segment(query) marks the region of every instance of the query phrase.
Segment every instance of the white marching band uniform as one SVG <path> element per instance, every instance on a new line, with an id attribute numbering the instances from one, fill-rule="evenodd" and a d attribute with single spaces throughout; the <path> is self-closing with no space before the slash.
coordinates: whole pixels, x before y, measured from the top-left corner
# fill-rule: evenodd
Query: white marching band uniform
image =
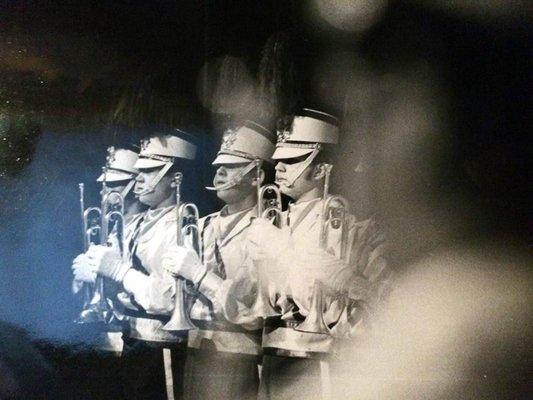
<path id="1" fill-rule="evenodd" d="M 162 258 L 166 248 L 175 243 L 177 239 L 177 225 L 176 206 L 153 210 L 149 210 L 143 215 L 137 216 L 135 223 L 129 224 L 133 228 L 130 235 L 135 236 L 134 243 L 128 242 L 127 260 L 133 268 L 125 276 L 123 282 L 124 291 L 118 295 L 124 307 L 124 312 L 127 317 L 127 336 L 137 339 L 156 342 L 180 342 L 184 340 L 183 333 L 163 330 L 163 327 L 168 320 L 174 306 L 175 286 L 175 280 L 165 271 L 161 268 Z"/>
<path id="2" fill-rule="evenodd" d="M 268 262 L 279 264 L 278 271 L 286 271 L 285 282 L 276 281 L 268 290 L 268 300 L 272 313 L 265 321 L 262 343 L 265 352 L 260 395 L 261 399 L 290 398 L 331 398 L 331 380 L 325 360 L 329 359 L 337 346 L 344 339 L 357 335 L 363 322 L 363 315 L 378 297 L 378 283 L 386 282 L 390 274 L 384 258 L 383 238 L 372 219 L 357 222 L 354 216 L 346 212 L 343 229 L 334 229 L 329 223 L 325 223 L 327 234 L 322 236 L 324 207 L 325 199 L 317 197 L 292 204 L 283 213 L 283 224 L 290 234 L 290 249 L 281 252 L 277 258 Z M 292 179 L 292 184 L 313 161 L 324 144 L 333 144 L 337 142 L 337 127 L 321 115 L 310 110 L 306 114 L 294 117 L 290 129 L 278 133 L 278 144 L 272 159 L 281 161 L 290 158 L 307 156 L 298 172 Z M 325 328 L 316 330 L 303 328 L 308 316 L 314 317 L 313 311 L 318 311 Z M 319 310 L 311 310 L 317 304 L 314 296 L 319 296 Z M 317 281 L 322 290 L 315 294 Z"/>
<path id="3" fill-rule="evenodd" d="M 97 178 L 97 182 L 101 183 L 105 181 L 106 184 L 111 183 L 125 183 L 124 188 L 120 191 L 120 195 L 125 199 L 131 192 L 135 183 L 135 179 L 139 171 L 134 167 L 139 157 L 136 152 L 126 149 L 113 149 L 111 159 L 109 159 L 104 172 Z M 117 298 L 109 299 L 105 299 L 110 303 L 113 308 L 115 322 L 113 328 L 99 336 L 96 346 L 99 349 L 116 353 L 118 356 L 122 352 L 123 344 L 121 327 L 117 324 L 122 324 L 124 320 L 120 305 L 116 304 Z M 124 227 L 124 232 L 125 236 L 134 221 L 138 218 L 138 214 L 131 215 L 125 214 Z M 116 292 L 116 286 L 106 282 L 106 291 L 110 289 Z M 112 231 L 110 235 L 115 236 L 116 232 Z"/>
<path id="4" fill-rule="evenodd" d="M 257 355 L 261 352 L 260 332 L 263 322 L 261 316 L 254 314 L 250 297 L 243 289 L 250 289 L 250 261 L 244 245 L 247 229 L 250 225 L 251 219 L 256 216 L 255 207 L 228 216 L 226 207 L 219 211 L 200 219 L 199 227 L 202 235 L 204 262 L 208 267 L 209 271 L 202 281 L 200 289 L 203 296 L 197 298 L 191 309 L 191 319 L 200 329 L 190 332 L 189 339 L 189 347 L 201 349 L 202 340 L 210 340 L 218 351 Z"/>
<path id="5" fill-rule="evenodd" d="M 137 216 L 127 227 L 124 261 L 129 268 L 122 280 L 123 291 L 118 295 L 124 313 L 126 317 L 124 331 L 125 364 L 132 369 L 126 381 L 125 394 L 127 398 L 173 398 L 181 395 L 183 367 L 187 332 L 163 329 L 173 311 L 176 293 L 176 281 L 162 266 L 162 258 L 168 248 L 176 243 L 178 226 L 176 205 L 148 210 L 144 213 Z M 177 158 L 190 160 L 195 159 L 196 146 L 178 137 L 168 135 L 164 137 L 153 137 L 142 143 L 139 159 L 135 166 L 141 170 L 146 169 L 158 168 L 158 172 L 150 182 L 145 182 L 142 192 L 150 193 L 167 173 Z M 149 379 L 155 382 L 142 382 Z"/>
<path id="6" fill-rule="evenodd" d="M 184 393 L 186 399 L 230 398 L 251 399 L 256 398 L 258 387 L 258 366 L 261 349 L 262 316 L 255 309 L 253 266 L 245 245 L 248 230 L 252 221 L 257 215 L 256 206 L 229 214 L 227 204 L 219 211 L 200 218 L 199 228 L 203 250 L 203 265 L 208 269 L 198 288 L 200 294 L 192 306 L 190 316 L 197 329 L 190 331 L 188 345 L 190 350 L 186 364 L 186 380 Z M 255 160 L 269 162 L 274 148 L 274 135 L 265 128 L 251 121 L 247 121 L 241 126 L 225 133 L 220 150 L 212 164 L 216 166 L 240 165 L 239 173 L 223 186 L 228 189 L 240 184 L 245 175 L 256 171 Z M 225 372 L 223 376 L 217 376 L 221 370 Z M 220 186 L 209 189 L 219 190 Z"/>
<path id="7" fill-rule="evenodd" d="M 295 374 L 305 376 L 308 368 L 314 368 L 313 360 L 323 360 L 329 358 L 338 343 L 358 333 L 364 313 L 377 304 L 390 279 L 390 272 L 385 261 L 383 239 L 374 220 L 357 221 L 353 214 L 345 214 L 343 232 L 328 225 L 327 244 L 321 243 L 324 198 L 319 197 L 289 205 L 281 219 L 290 249 L 279 252 L 278 257 L 265 260 L 252 259 L 247 246 L 249 229 L 257 215 L 256 206 L 229 215 L 227 206 L 198 220 L 203 253 L 202 262 L 207 271 L 198 284 L 198 292 L 189 309 L 191 321 L 199 328 L 188 332 L 163 329 L 173 311 L 176 293 L 176 278 L 162 267 L 164 255 L 177 241 L 177 215 L 175 206 L 151 210 L 128 217 L 125 229 L 124 261 L 130 266 L 124 276 L 116 307 L 117 315 L 125 315 L 124 340 L 158 343 L 163 347 L 174 345 L 188 346 L 191 365 L 206 350 L 221 355 L 223 369 L 224 354 L 235 355 L 249 370 L 243 376 L 257 381 L 236 394 L 242 398 L 256 398 L 258 389 L 257 367 L 264 351 L 260 398 L 286 398 L 294 389 L 276 391 L 276 385 L 282 386 L 284 377 L 277 375 L 275 370 L 294 360 L 311 360 Z M 290 129 L 278 133 L 276 152 L 266 129 L 250 122 L 226 134 L 213 165 L 249 163 L 243 174 L 233 184 L 253 169 L 253 160 L 274 161 L 306 156 L 298 175 L 311 164 L 324 145 L 337 143 L 338 128 L 327 118 L 317 118 L 320 113 L 312 112 L 294 118 Z M 154 137 L 144 144 L 132 169 L 119 168 L 108 170 L 106 181 L 128 175 L 131 180 L 139 168 L 162 168 L 149 189 L 154 187 L 171 166 L 175 158 L 194 159 L 195 147 L 178 137 L 168 137 L 165 143 Z M 311 312 L 317 282 L 321 283 L 320 302 L 327 332 L 316 332 L 297 329 Z M 200 392 L 209 370 L 199 372 L 197 366 L 185 378 L 185 398 L 208 397 Z M 261 284 L 265 289 L 268 312 L 257 306 Z M 316 381 L 304 391 L 316 397 L 329 397 L 327 392 L 316 393 Z M 310 378 L 319 381 L 325 377 L 310 372 Z M 250 396 L 250 387 L 256 392 Z M 258 266 L 263 272 L 258 276 Z"/>

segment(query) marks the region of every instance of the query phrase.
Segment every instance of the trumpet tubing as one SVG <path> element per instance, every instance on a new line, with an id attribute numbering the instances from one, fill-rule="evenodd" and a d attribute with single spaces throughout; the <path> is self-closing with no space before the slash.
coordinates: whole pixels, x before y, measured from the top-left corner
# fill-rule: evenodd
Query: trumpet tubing
<path id="1" fill-rule="evenodd" d="M 341 196 L 337 195 L 329 196 L 329 187 L 331 171 L 333 166 L 330 164 L 324 164 L 325 172 L 323 195 L 323 206 L 321 216 L 321 221 L 319 242 L 319 246 L 323 249 L 327 249 L 329 236 L 329 232 L 332 230 L 341 230 L 341 238 L 340 259 L 345 259 L 347 247 L 346 239 L 347 231 L 347 215 L 349 212 L 349 204 L 347 200 Z"/>
<path id="2" fill-rule="evenodd" d="M 93 239 L 98 240 L 99 236 L 99 229 L 101 214 L 101 210 L 96 207 L 85 209 L 84 187 L 84 183 L 79 183 L 80 203 L 82 230 L 82 240 L 84 253 L 86 252 L 93 241 Z M 83 311 L 89 308 L 94 291 L 94 285 L 90 283 L 84 282 L 82 286 L 82 310 L 76 321 L 81 323 L 87 320 Z"/>
<path id="3" fill-rule="evenodd" d="M 106 244 L 109 238 L 109 234 L 113 233 L 117 235 L 120 249 L 123 255 L 124 243 L 124 228 L 125 224 L 124 211 L 124 198 L 120 193 L 112 191 L 107 193 L 104 181 L 102 193 L 101 207 L 90 207 L 83 212 L 83 226 L 85 234 L 85 241 L 86 251 L 90 244 Z M 114 314 L 111 306 L 108 302 L 105 290 L 105 279 L 101 276 L 97 276 L 94 286 L 94 290 L 88 296 L 84 303 L 78 322 L 83 323 L 101 323 L 110 324 L 114 318 Z"/>
<path id="4" fill-rule="evenodd" d="M 274 225 L 281 228 L 282 219 L 282 201 L 280 188 L 273 184 L 269 184 L 261 187 L 258 191 L 258 196 L 257 205 L 258 211 L 257 213 L 259 217 L 273 221 Z"/>
<path id="5" fill-rule="evenodd" d="M 184 176 L 179 172 L 174 175 L 173 184 L 174 182 L 176 190 L 177 230 L 177 242 L 178 246 L 184 246 L 185 237 L 187 234 L 191 236 L 194 249 L 202 260 L 202 250 L 201 239 L 198 227 L 199 213 L 197 206 L 192 203 L 181 203 L 181 184 Z M 175 277 L 175 299 L 174 308 L 169 321 L 164 325 L 163 329 L 171 331 L 185 331 L 197 329 L 190 319 L 190 307 L 192 303 L 193 290 L 188 289 L 185 280 L 179 277 Z"/>
<path id="6" fill-rule="evenodd" d="M 321 230 L 322 233 L 321 238 L 321 247 L 326 250 L 329 237 L 329 232 L 339 230 L 341 234 L 340 259 L 344 260 L 346 256 L 347 244 L 347 233 L 348 229 L 347 224 L 347 216 L 349 212 L 349 204 L 347 200 L 341 196 L 336 195 L 334 196 L 330 196 L 325 202 L 321 222 L 322 223 Z"/>

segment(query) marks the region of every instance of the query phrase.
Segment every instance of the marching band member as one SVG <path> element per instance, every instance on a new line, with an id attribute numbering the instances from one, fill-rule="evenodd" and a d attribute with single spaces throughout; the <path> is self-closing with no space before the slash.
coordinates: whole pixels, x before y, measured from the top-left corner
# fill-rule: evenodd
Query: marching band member
<path id="1" fill-rule="evenodd" d="M 122 398 L 122 386 L 115 383 L 116 375 L 122 371 L 123 364 L 120 356 L 123 348 L 122 333 L 122 323 L 124 316 L 117 307 L 118 303 L 117 295 L 118 287 L 114 282 L 106 280 L 102 291 L 97 296 L 104 294 L 112 314 L 111 318 L 104 324 L 91 325 L 87 331 L 94 334 L 93 348 L 96 350 L 89 359 L 94 360 L 94 364 L 88 368 L 91 383 L 88 387 L 92 396 L 96 397 L 109 396 L 115 398 Z M 119 193 L 124 201 L 123 218 L 125 235 L 129 231 L 141 214 L 144 207 L 136 198 L 132 190 L 135 183 L 135 179 L 139 171 L 134 166 L 138 158 L 137 153 L 126 149 L 115 149 L 111 146 L 108 150 L 108 157 L 105 167 L 105 171 L 98 177 L 97 182 L 105 182 L 101 194 L 102 198 L 111 192 Z M 73 263 L 73 269 L 74 277 L 72 289 L 75 294 L 79 292 L 83 284 L 88 281 L 94 285 L 96 273 L 92 272 L 88 278 L 83 276 L 85 271 L 92 271 L 92 269 L 83 267 L 83 263 L 88 263 L 88 257 L 85 253 L 78 256 Z M 96 300 L 95 293 L 88 292 L 86 296 L 91 295 L 87 310 L 83 310 L 82 315 L 87 316 L 91 313 L 98 313 L 92 300 Z M 80 316 L 79 322 L 86 321 Z"/>
<path id="2" fill-rule="evenodd" d="M 124 207 L 125 229 L 132 225 L 135 219 L 139 218 L 140 214 L 144 207 L 135 197 L 132 190 L 135 183 L 135 179 L 139 171 L 134 166 L 138 158 L 137 152 L 126 149 L 115 149 L 111 147 L 108 150 L 108 155 L 112 154 L 111 159 L 108 159 L 105 171 L 95 180 L 100 183 L 106 181 L 100 196 L 104 196 L 110 192 L 116 192 L 120 194 L 124 200 Z M 99 337 L 95 347 L 101 350 L 119 353 L 122 351 L 122 343 L 120 327 L 116 325 L 107 330 L 103 336 Z M 80 267 L 86 258 L 86 254 L 82 254 L 75 259 L 72 266 L 74 276 L 72 289 L 74 294 L 79 292 L 84 282 L 93 282 L 97 274 L 93 273 L 88 277 L 81 276 L 86 269 Z"/>
<path id="3" fill-rule="evenodd" d="M 165 251 L 177 241 L 177 220 L 173 179 L 175 173 L 187 167 L 187 163 L 195 159 L 196 146 L 178 137 L 169 135 L 152 137 L 143 142 L 135 167 L 140 171 L 136 179 L 134 191 L 139 201 L 150 208 L 136 222 L 134 232 L 125 245 L 126 256 L 122 256 L 115 242 L 110 246 L 93 246 L 88 250 L 89 265 L 94 271 L 121 284 L 123 291 L 118 296 L 124 306 L 124 313 L 127 317 L 127 325 L 123 333 L 124 346 L 123 355 L 126 369 L 125 390 L 127 399 L 145 398 L 156 399 L 172 398 L 182 390 L 182 367 L 185 355 L 187 331 L 165 331 L 164 326 L 173 310 L 176 284 L 173 277 L 162 268 L 162 257 Z"/>
<path id="4" fill-rule="evenodd" d="M 262 342 L 264 352 L 260 394 L 260 398 L 329 398 L 331 394 L 327 357 L 332 352 L 335 336 L 342 337 L 358 329 L 364 303 L 374 303 L 376 287 L 373 283 L 383 281 L 389 274 L 383 255 L 383 242 L 373 220 L 358 221 L 346 211 L 347 205 L 340 197 L 327 204 L 343 214 L 341 226 L 334 227 L 331 214 L 326 214 L 327 189 L 330 165 L 321 161 L 320 153 L 324 145 L 336 145 L 338 138 L 337 121 L 331 115 L 305 108 L 301 113 L 292 118 L 289 125 L 278 131 L 278 140 L 273 157 L 276 162 L 276 183 L 282 192 L 294 200 L 284 215 L 284 226 L 279 230 L 264 219 L 255 220 L 248 232 L 248 248 L 253 257 L 266 259 L 277 268 L 274 293 L 269 292 L 271 306 L 279 315 L 266 318 Z"/>
<path id="5" fill-rule="evenodd" d="M 140 213 L 144 207 L 137 200 L 132 191 L 138 171 L 134 166 L 137 161 L 138 157 L 137 153 L 126 149 L 115 149 L 114 156 L 104 172 L 97 178 L 96 182 L 101 183 L 105 180 L 105 194 L 102 190 L 101 197 L 107 193 L 112 191 L 120 193 L 124 199 L 124 215 L 127 223 Z M 84 279 L 76 279 L 77 269 L 73 267 L 74 278 L 73 283 L 73 292 L 77 294 Z"/>
<path id="6" fill-rule="evenodd" d="M 165 267 L 192 282 L 198 288 L 199 294 L 191 310 L 192 321 L 199 329 L 190 332 L 186 368 L 185 398 L 196 399 L 256 399 L 258 387 L 258 363 L 261 350 L 261 330 L 264 322 L 254 307 L 252 264 L 243 244 L 252 219 L 256 217 L 257 188 L 264 180 L 266 163 L 269 163 L 274 147 L 274 135 L 264 127 L 251 121 L 246 121 L 241 127 L 225 132 L 220 150 L 212 164 L 217 168 L 213 181 L 214 187 L 207 189 L 216 190 L 217 195 L 225 204 L 221 210 L 202 218 L 199 225 L 203 244 L 203 261 L 193 252 L 182 247 L 175 247 L 168 252 L 165 259 Z M 263 168 L 257 177 L 256 166 L 258 160 L 262 161 Z"/>

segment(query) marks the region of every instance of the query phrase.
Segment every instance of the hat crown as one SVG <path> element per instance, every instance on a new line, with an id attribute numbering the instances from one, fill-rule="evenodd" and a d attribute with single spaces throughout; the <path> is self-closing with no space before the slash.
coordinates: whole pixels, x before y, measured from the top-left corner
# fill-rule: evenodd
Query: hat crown
<path id="1" fill-rule="evenodd" d="M 246 120 L 244 124 L 234 129 L 229 129 L 224 133 L 220 149 L 213 164 L 234 163 L 244 163 L 258 158 L 266 161 L 270 161 L 274 149 L 274 145 L 273 141 L 274 137 L 273 133 L 263 126 L 253 121 Z"/>
<path id="2" fill-rule="evenodd" d="M 138 158 L 138 154 L 130 150 L 124 149 L 119 149 L 109 148 L 108 151 L 107 163 L 106 164 L 108 169 L 114 169 L 128 172 L 137 174 L 138 170 L 134 166 Z M 109 150 L 112 149 L 112 151 Z"/>
<path id="3" fill-rule="evenodd" d="M 104 172 L 97 178 L 97 182 L 113 182 L 132 180 L 139 172 L 135 167 L 138 157 L 137 153 L 126 149 L 116 149 L 112 147 L 107 148 L 106 162 Z"/>
<path id="4" fill-rule="evenodd" d="M 141 150 L 138 157 L 143 157 L 150 158 L 154 156 L 177 158 L 194 159 L 196 155 L 196 146 L 189 142 L 176 136 L 170 135 L 164 136 L 155 136 L 141 141 Z M 171 162 L 174 161 L 170 159 L 167 161 Z"/>
<path id="5" fill-rule="evenodd" d="M 286 159 L 299 157 L 311 153 L 324 144 L 338 144 L 339 131 L 337 119 L 331 115 L 324 112 L 306 108 L 300 113 L 294 116 L 289 124 L 285 124 L 278 129 L 277 134 L 277 139 L 276 150 L 273 155 L 273 159 Z"/>
<path id="6" fill-rule="evenodd" d="M 337 125 L 338 121 L 335 117 L 328 113 L 306 108 L 300 113 L 295 115 L 290 126 L 285 126 L 278 130 L 277 135 L 278 143 L 293 142 L 321 143 L 324 144 L 334 144 L 338 143 L 339 130 Z"/>

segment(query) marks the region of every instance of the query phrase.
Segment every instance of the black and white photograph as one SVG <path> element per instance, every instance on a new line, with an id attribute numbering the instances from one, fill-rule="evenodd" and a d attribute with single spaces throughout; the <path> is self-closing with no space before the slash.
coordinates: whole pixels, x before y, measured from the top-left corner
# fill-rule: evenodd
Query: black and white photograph
<path id="1" fill-rule="evenodd" d="M 533 218 L 530 205 L 532 5 L 524 0 L 123 0 L 66 1 L 0 0 L 0 400 L 46 399 L 115 400 L 467 400 L 532 399 Z"/>

